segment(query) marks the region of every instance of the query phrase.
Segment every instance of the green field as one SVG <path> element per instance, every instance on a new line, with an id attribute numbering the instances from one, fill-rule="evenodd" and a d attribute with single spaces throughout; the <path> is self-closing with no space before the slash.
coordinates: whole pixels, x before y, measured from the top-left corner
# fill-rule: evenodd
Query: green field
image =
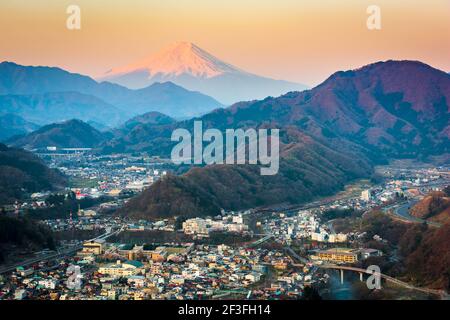
<path id="1" fill-rule="evenodd" d="M 70 177 L 69 180 L 69 187 L 72 188 L 94 188 L 98 187 L 98 185 L 99 179 L 87 179 L 79 177 Z"/>

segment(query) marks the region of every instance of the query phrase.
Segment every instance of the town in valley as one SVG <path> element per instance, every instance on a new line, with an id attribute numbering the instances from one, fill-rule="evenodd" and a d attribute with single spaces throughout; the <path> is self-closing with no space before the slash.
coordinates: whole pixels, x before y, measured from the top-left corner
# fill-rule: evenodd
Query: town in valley
<path id="1" fill-rule="evenodd" d="M 356 221 L 376 210 L 389 217 L 411 223 L 428 223 L 437 228 L 440 223 L 422 220 L 402 211 L 405 206 L 410 207 L 430 192 L 444 189 L 449 183 L 448 167 L 434 167 L 429 165 L 396 163 L 378 167 L 379 181 L 360 180 L 347 186 L 345 190 L 332 197 L 323 198 L 295 207 L 254 208 L 242 211 L 222 211 L 219 216 L 187 218 L 180 217 L 148 220 L 134 219 L 114 213 L 131 197 L 174 170 L 169 161 L 134 155 L 97 156 L 86 150 L 66 150 L 61 153 L 47 151 L 39 155 L 52 166 L 69 176 L 73 184 L 61 193 L 44 192 L 30 195 L 29 199 L 2 208 L 3 214 L 13 216 L 38 213 L 43 216 L 39 223 L 47 226 L 58 240 L 54 248 L 36 252 L 23 252 L 9 255 L 0 270 L 0 299 L 120 300 L 169 299 L 226 299 L 230 298 L 263 299 L 300 299 L 313 293 L 332 298 L 346 277 L 353 283 L 366 281 L 365 261 L 372 258 L 396 259 L 395 252 L 382 250 L 390 245 L 377 233 L 367 240 L 367 234 L 358 228 L 342 228 L 339 217 L 355 217 Z M 410 291 L 427 298 L 437 298 L 440 292 L 423 290 L 403 282 L 393 283 L 386 281 L 386 286 L 392 286 L 391 290 L 400 295 Z M 51 202 L 56 197 L 73 197 L 78 206 L 73 210 Z M 43 214 L 53 206 L 63 209 L 58 218 L 49 218 Z M 361 272 L 343 271 L 352 265 Z M 77 286 L 70 286 L 70 281 L 76 281 Z M 77 273 L 74 279 L 74 265 Z"/>

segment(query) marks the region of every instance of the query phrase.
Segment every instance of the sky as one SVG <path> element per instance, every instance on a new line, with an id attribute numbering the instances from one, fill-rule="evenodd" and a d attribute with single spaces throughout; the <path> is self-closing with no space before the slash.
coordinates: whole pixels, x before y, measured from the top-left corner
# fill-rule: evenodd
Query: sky
<path id="1" fill-rule="evenodd" d="M 222 60 L 250 72 L 269 77 L 299 82 L 313 86 L 323 81 L 335 71 L 353 69 L 376 61 L 392 59 L 419 60 L 450 73 L 450 0 L 270 0 L 113 0 L 0 0 L 0 61 L 13 61 L 20 64 L 57 66 L 73 72 L 99 77 L 112 68 L 126 64 L 142 58 L 175 41 L 187 41 L 192 42 Z M 67 15 L 66 10 L 69 5 L 78 5 L 81 10 L 81 30 L 69 30 L 66 26 Z M 378 5 L 381 11 L 381 30 L 369 30 L 365 24 L 369 15 L 366 11 L 369 5 Z"/>

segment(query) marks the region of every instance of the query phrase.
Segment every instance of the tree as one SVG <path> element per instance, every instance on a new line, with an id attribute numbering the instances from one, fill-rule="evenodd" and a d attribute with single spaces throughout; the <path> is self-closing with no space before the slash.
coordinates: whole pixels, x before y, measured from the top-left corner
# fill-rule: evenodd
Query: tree
<path id="1" fill-rule="evenodd" d="M 175 230 L 179 230 L 182 229 L 182 224 L 188 219 L 184 216 L 178 216 L 177 218 L 176 216 L 175 225 Z"/>
<path id="2" fill-rule="evenodd" d="M 316 288 L 310 286 L 306 286 L 304 289 L 303 294 L 303 300 L 311 301 L 314 300 L 322 300 L 322 298 Z"/>
<path id="3" fill-rule="evenodd" d="M 443 190 L 443 192 L 447 195 L 445 196 L 450 197 L 450 185 L 446 186 Z"/>

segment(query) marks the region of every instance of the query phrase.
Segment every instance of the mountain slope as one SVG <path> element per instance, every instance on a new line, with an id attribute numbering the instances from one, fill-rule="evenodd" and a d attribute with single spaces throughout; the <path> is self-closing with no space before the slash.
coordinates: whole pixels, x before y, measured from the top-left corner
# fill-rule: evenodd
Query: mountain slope
<path id="1" fill-rule="evenodd" d="M 49 190 L 61 187 L 65 185 L 66 179 L 57 171 L 49 168 L 36 156 L 26 151 L 20 149 L 10 148 L 0 143 L 0 204 L 11 204 L 16 200 L 23 199 L 24 195 L 24 191 L 30 193 L 45 190 Z"/>
<path id="2" fill-rule="evenodd" d="M 241 165 L 214 165 L 201 168 L 193 168 L 182 176 L 168 176 L 158 181 L 138 196 L 130 200 L 121 211 L 124 214 L 138 218 L 150 219 L 161 217 L 183 216 L 187 217 L 211 215 L 216 215 L 220 213 L 220 209 L 235 210 L 285 203 L 294 204 L 312 200 L 316 197 L 328 195 L 339 190 L 350 180 L 370 175 L 371 169 L 370 162 L 364 157 L 356 153 L 347 155 L 337 150 L 332 149 L 294 130 L 290 134 L 282 148 L 279 173 L 272 176 L 261 176 L 259 166 Z"/>
<path id="3" fill-rule="evenodd" d="M 25 136 L 10 140 L 7 144 L 17 147 L 29 149 L 45 148 L 48 146 L 53 146 L 61 148 L 88 148 L 95 147 L 106 139 L 106 135 L 93 128 L 92 126 L 79 120 L 74 119 L 60 123 L 57 123 L 44 126 L 37 130 Z"/>
<path id="4" fill-rule="evenodd" d="M 120 139 L 130 134 L 136 139 L 141 133 L 146 134 L 146 130 L 141 128 L 145 128 L 149 126 L 154 126 L 158 127 L 168 125 L 172 125 L 176 123 L 176 120 L 164 114 L 152 111 L 147 113 L 136 116 L 128 120 L 121 126 L 110 131 L 113 135 L 113 139 Z M 106 150 L 104 145 L 109 143 L 108 142 L 101 146 Z M 144 139 L 143 135 L 140 139 Z"/>
<path id="5" fill-rule="evenodd" d="M 221 61 L 192 43 L 186 42 L 175 42 L 164 48 L 160 51 L 140 61 L 129 64 L 129 65 L 112 69 L 108 74 L 112 75 L 125 74 L 138 70 L 146 70 L 150 76 L 160 74 L 169 77 L 178 76 L 184 74 L 188 74 L 197 77 L 209 78 L 227 73 L 237 73 L 243 71 L 231 65 Z"/>
<path id="6" fill-rule="evenodd" d="M 449 195 L 443 192 L 432 192 L 426 196 L 420 201 L 412 207 L 410 211 L 413 216 L 423 219 L 429 219 L 433 221 L 444 223 L 450 222 L 450 199 Z"/>
<path id="7" fill-rule="evenodd" d="M 148 124 L 161 125 L 173 123 L 176 121 L 174 119 L 161 113 L 152 111 L 141 115 L 139 115 L 125 122 L 123 126 L 124 128 L 131 129 L 137 125 L 138 124 Z"/>
<path id="8" fill-rule="evenodd" d="M 154 125 L 165 125 L 172 124 L 176 123 L 176 120 L 164 114 L 152 111 L 147 113 L 134 117 L 126 121 L 122 126 L 117 129 L 118 130 L 117 134 L 119 137 L 127 134 L 133 130 L 136 131 L 137 126 Z"/>
<path id="9" fill-rule="evenodd" d="M 26 217 L 16 217 L 0 216 L 0 265 L 7 262 L 9 254 L 13 255 L 18 253 L 27 252 L 31 253 L 46 248 L 53 250 L 56 248 L 56 243 L 51 229 L 43 223 L 36 223 L 36 221 Z"/>
<path id="10" fill-rule="evenodd" d="M 75 91 L 90 94 L 93 88 L 98 85 L 96 81 L 86 76 L 74 73 L 70 73 L 59 68 L 39 66 L 24 66 L 11 62 L 2 62 L 0 65 L 0 95 L 6 95 L 8 94 L 19 95 L 40 94 L 50 92 L 58 92 Z"/>
<path id="11" fill-rule="evenodd" d="M 269 98 L 259 101 L 237 103 L 229 108 L 216 110 L 199 118 L 208 127 L 221 129 L 243 127 L 254 128 L 264 123 L 280 128 L 293 126 L 324 142 L 339 138 L 348 140 L 366 149 L 366 152 L 381 154 L 385 157 L 412 157 L 449 152 L 450 126 L 449 108 L 450 94 L 450 76 L 423 63 L 411 61 L 389 61 L 370 65 L 357 70 L 336 73 L 319 86 L 305 92 L 292 92 L 277 98 Z M 174 144 L 170 140 L 171 132 L 176 128 L 193 129 L 193 119 L 171 125 L 140 127 L 141 134 L 130 134 L 109 142 L 109 146 L 112 150 L 131 151 L 139 150 L 157 152 L 167 156 Z"/>
<path id="12" fill-rule="evenodd" d="M 199 91 L 213 97 L 226 104 L 231 104 L 238 101 L 260 99 L 270 96 L 276 96 L 290 91 L 306 89 L 305 85 L 262 77 L 249 73 L 220 60 L 192 43 L 186 42 L 176 42 L 164 48 L 160 51 L 141 60 L 121 67 L 115 68 L 106 73 L 102 79 L 123 85 L 132 88 L 141 88 L 157 82 L 171 81 L 190 90 Z"/>
<path id="13" fill-rule="evenodd" d="M 450 104 L 450 76 L 443 72 L 417 61 L 389 61 L 372 64 L 356 70 L 336 73 L 322 84 L 310 91 L 298 94 L 286 95 L 291 104 L 302 106 L 298 114 L 312 117 L 317 121 L 337 133 L 365 145 L 371 146 L 390 156 L 415 156 L 421 153 L 431 153 L 438 154 L 444 152 L 449 152 L 450 124 L 449 120 Z"/>
<path id="14" fill-rule="evenodd" d="M 22 99 L 32 104 L 33 102 L 26 99 L 34 95 L 44 95 L 51 98 L 56 94 L 60 94 L 54 100 L 47 101 L 49 105 L 65 105 L 66 101 L 62 98 L 61 93 L 81 94 L 92 96 L 105 102 L 96 101 L 103 109 L 102 114 L 113 113 L 114 109 L 118 109 L 124 114 L 131 116 L 151 111 L 157 111 L 180 118 L 198 115 L 223 106 L 218 102 L 210 97 L 200 93 L 190 91 L 171 83 L 156 83 L 140 90 L 131 90 L 116 84 L 105 82 L 99 83 L 89 77 L 67 72 L 61 69 L 52 67 L 41 67 L 23 66 L 8 62 L 2 62 L 0 66 L 0 95 L 28 96 Z M 76 115 L 66 114 L 66 118 L 77 117 Z M 32 108 L 34 105 L 25 105 L 24 108 Z M 75 102 L 69 96 L 69 104 Z M 98 122 L 100 119 L 86 119 Z M 97 110 L 92 110 L 92 114 L 96 114 Z"/>
<path id="15" fill-rule="evenodd" d="M 172 177 L 155 184 L 141 196 L 129 203 L 124 211 L 138 215 L 146 212 L 150 216 L 178 214 L 216 214 L 219 208 L 238 209 L 284 202 L 297 203 L 310 199 L 314 195 L 329 194 L 351 179 L 370 175 L 371 163 L 386 160 L 392 157 L 418 157 L 448 152 L 449 144 L 448 128 L 449 122 L 450 77 L 444 73 L 422 63 L 411 61 L 389 61 L 373 64 L 356 70 L 336 73 L 316 88 L 302 92 L 293 92 L 277 98 L 267 98 L 261 101 L 242 102 L 225 109 L 219 109 L 200 118 L 204 128 L 216 128 L 222 131 L 228 128 L 279 128 L 281 148 L 280 172 L 277 176 L 261 177 L 255 167 L 243 169 L 239 166 L 214 166 L 193 169 L 181 177 Z M 177 128 L 193 129 L 193 120 L 157 126 L 141 126 L 138 132 L 130 132 L 107 143 L 104 149 L 110 151 L 143 151 L 168 156 L 175 143 L 170 141 L 171 132 Z"/>
<path id="16" fill-rule="evenodd" d="M 3 141 L 13 136 L 26 134 L 34 130 L 38 129 L 39 126 L 33 123 L 27 121 L 21 117 L 17 115 L 9 113 L 0 115 L 0 126 L 2 129 L 0 132 L 0 141 Z"/>
<path id="17" fill-rule="evenodd" d="M 449 272 L 450 260 L 449 246 L 450 236 L 450 223 L 446 223 L 441 227 L 436 229 L 428 228 L 424 234 L 417 236 L 408 243 L 411 248 L 411 243 L 415 240 L 414 250 L 405 257 L 406 271 L 407 279 L 419 286 L 427 286 L 439 289 L 444 289 L 447 293 L 450 289 L 450 276 Z"/>
<path id="18" fill-rule="evenodd" d="M 51 93 L 24 95 L 6 95 L 0 96 L 0 103 L 3 111 L 18 115 L 32 122 L 42 125 L 55 122 L 59 122 L 70 119 L 75 118 L 85 121 L 93 121 L 105 124 L 118 125 L 121 121 L 126 113 L 96 97 L 91 95 L 82 94 L 77 92 L 51 92 Z"/>
<path id="19" fill-rule="evenodd" d="M 128 98 L 118 98 L 116 104 L 124 109 L 128 105 L 133 107 L 133 114 L 140 114 L 152 111 L 160 112 L 179 119 L 201 115 L 217 108 L 223 107 L 219 102 L 212 98 L 199 92 L 187 90 L 184 88 L 171 82 L 166 82 L 162 83 L 156 82 L 142 89 L 132 91 Z"/>

